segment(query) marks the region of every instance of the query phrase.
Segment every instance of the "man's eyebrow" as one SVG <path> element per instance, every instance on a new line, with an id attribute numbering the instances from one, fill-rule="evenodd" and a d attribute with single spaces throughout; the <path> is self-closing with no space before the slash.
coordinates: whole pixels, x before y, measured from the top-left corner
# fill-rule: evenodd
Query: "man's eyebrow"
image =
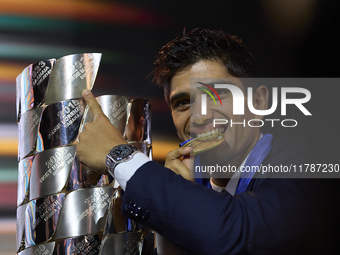
<path id="1" fill-rule="evenodd" d="M 170 100 L 170 104 L 171 104 L 177 100 L 182 98 L 186 98 L 190 97 L 190 93 L 184 92 L 176 94 L 172 96 L 171 96 Z"/>
<path id="2" fill-rule="evenodd" d="M 220 79 L 222 80 L 217 80 L 205 82 L 201 82 L 203 83 L 211 86 L 214 87 L 215 84 L 233 84 L 234 86 L 234 82 L 233 82 L 229 80 L 224 80 Z"/>

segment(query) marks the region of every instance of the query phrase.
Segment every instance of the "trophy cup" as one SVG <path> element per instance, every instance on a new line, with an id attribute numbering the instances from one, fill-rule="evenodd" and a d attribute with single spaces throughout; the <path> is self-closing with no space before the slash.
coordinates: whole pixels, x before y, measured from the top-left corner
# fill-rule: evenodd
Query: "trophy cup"
<path id="1" fill-rule="evenodd" d="M 123 193 L 122 189 L 119 186 L 115 191 L 112 197 L 109 209 L 105 228 L 103 232 L 104 236 L 100 255 L 113 254 L 143 254 L 141 255 L 153 254 L 154 247 L 154 232 L 146 227 L 131 220 L 123 216 L 120 209 L 122 201 Z M 128 142 L 133 145 L 146 155 L 152 159 L 151 142 L 151 117 L 150 106 L 147 99 L 138 98 L 130 101 L 127 107 L 127 112 L 126 125 L 124 135 Z"/>
<path id="2" fill-rule="evenodd" d="M 17 78 L 17 116 L 19 131 L 19 147 L 18 154 L 19 164 L 17 226 L 17 253 L 22 254 L 54 254 L 57 248 L 60 253 L 64 248 L 64 254 L 70 254 L 65 248 L 73 247 L 76 252 L 79 243 L 86 243 L 93 247 L 96 241 L 100 247 L 101 233 L 104 226 L 109 202 L 112 195 L 113 188 L 107 176 L 103 176 L 89 170 L 78 161 L 75 154 L 76 141 L 83 119 L 86 106 L 81 94 L 84 89 L 92 89 L 102 54 L 94 53 L 68 55 L 57 60 L 53 59 L 39 62 L 28 66 Z"/>
<path id="3" fill-rule="evenodd" d="M 116 208 L 121 198 L 122 191 L 110 176 L 102 175 L 81 164 L 76 156 L 76 150 L 77 138 L 87 122 L 93 121 L 93 116 L 89 111 L 81 94 L 84 89 L 92 89 L 99 66 L 101 54 L 95 53 L 86 53 L 66 56 L 57 60 L 53 59 L 38 62 L 27 67 L 17 78 L 17 116 L 19 135 L 19 144 L 18 155 L 19 163 L 17 211 L 17 253 L 21 255 L 50 254 L 87 254 L 91 255 L 104 254 L 146 254 L 148 247 L 153 247 L 153 236 L 151 232 L 128 219 L 121 217 L 120 210 Z M 106 115 L 114 126 L 123 134 L 132 115 L 130 105 L 126 97 L 120 96 L 102 96 L 96 98 Z M 144 153 L 151 157 L 150 116 L 148 102 L 143 99 L 143 134 L 141 140 L 135 141 Z"/>

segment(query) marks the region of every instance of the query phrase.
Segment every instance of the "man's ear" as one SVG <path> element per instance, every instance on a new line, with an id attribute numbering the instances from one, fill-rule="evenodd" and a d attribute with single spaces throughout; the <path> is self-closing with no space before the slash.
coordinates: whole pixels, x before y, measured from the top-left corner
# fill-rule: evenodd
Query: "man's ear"
<path id="1" fill-rule="evenodd" d="M 267 87 L 263 85 L 260 85 L 253 93 L 253 105 L 255 109 L 260 110 L 267 110 L 268 108 L 268 102 L 269 92 Z M 263 115 L 256 115 L 254 116 L 258 119 L 262 119 L 263 117 Z"/>

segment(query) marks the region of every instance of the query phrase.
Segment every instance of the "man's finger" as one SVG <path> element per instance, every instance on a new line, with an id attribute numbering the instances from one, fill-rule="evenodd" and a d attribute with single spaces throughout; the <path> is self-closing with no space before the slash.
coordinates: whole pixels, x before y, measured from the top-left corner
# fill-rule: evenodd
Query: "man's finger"
<path id="1" fill-rule="evenodd" d="M 178 159 L 185 155 L 187 155 L 191 152 L 191 148 L 189 147 L 181 147 L 176 149 L 172 151 L 170 151 L 167 155 L 167 159 L 169 160 L 174 159 Z"/>
<path id="2" fill-rule="evenodd" d="M 84 91 L 83 89 L 82 95 L 88 106 L 90 111 L 95 119 L 100 115 L 104 114 L 103 113 L 103 112 L 100 105 L 99 104 L 90 90 L 86 89 Z"/>

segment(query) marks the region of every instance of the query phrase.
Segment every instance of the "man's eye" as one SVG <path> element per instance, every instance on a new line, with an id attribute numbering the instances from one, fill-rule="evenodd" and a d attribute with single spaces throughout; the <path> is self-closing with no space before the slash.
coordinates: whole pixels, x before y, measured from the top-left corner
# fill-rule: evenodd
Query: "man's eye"
<path id="1" fill-rule="evenodd" d="M 230 91 L 229 89 L 228 89 L 219 89 L 215 91 L 220 95 L 226 94 L 231 92 Z"/>
<path id="2" fill-rule="evenodd" d="M 181 108 L 190 106 L 190 99 L 181 99 L 183 100 L 178 100 L 178 101 L 174 103 L 173 108 Z"/>
<path id="3" fill-rule="evenodd" d="M 226 89 L 216 89 L 217 94 L 222 98 L 223 97 L 228 96 L 226 95 L 230 93 L 230 90 Z M 218 97 L 214 92 L 213 94 L 214 98 L 217 99 L 218 99 Z"/>

